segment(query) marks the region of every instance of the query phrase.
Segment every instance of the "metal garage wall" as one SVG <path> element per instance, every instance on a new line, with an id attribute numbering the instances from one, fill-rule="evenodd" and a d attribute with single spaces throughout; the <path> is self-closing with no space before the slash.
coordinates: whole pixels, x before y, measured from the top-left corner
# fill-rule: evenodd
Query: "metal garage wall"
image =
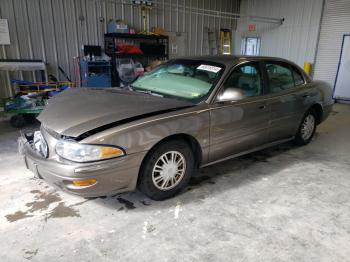
<path id="1" fill-rule="evenodd" d="M 315 79 L 318 79 L 326 81 L 332 85 L 334 85 L 340 55 L 343 36 L 350 33 L 350 0 L 326 0 L 325 3 L 321 26 L 319 41 L 317 52 L 315 68 Z"/>
<path id="2" fill-rule="evenodd" d="M 261 37 L 261 48 L 260 55 L 282 57 L 293 61 L 302 66 L 305 61 L 314 62 L 319 29 L 320 20 L 322 11 L 323 0 L 242 0 L 240 9 L 242 14 L 270 17 L 285 18 L 283 25 L 264 23 L 247 18 L 243 18 L 239 20 L 235 45 L 235 53 L 240 53 L 240 41 L 242 37 L 253 36 L 257 36 Z M 256 24 L 256 32 L 248 32 L 248 24 Z"/>
<path id="3" fill-rule="evenodd" d="M 106 28 L 106 24 L 110 18 L 123 19 L 129 24 L 137 29 L 141 29 L 142 21 L 138 8 L 131 5 L 132 0 L 0 0 L 0 18 L 5 18 L 9 20 L 9 25 L 11 41 L 11 46 L 0 46 L 0 58 L 15 59 L 42 59 L 49 64 L 49 73 L 59 76 L 58 65 L 71 74 L 73 70 L 72 65 L 72 57 L 79 56 L 82 44 L 96 44 L 103 45 L 103 35 Z M 234 20 L 212 16 L 206 16 L 197 12 L 189 12 L 185 14 L 182 10 L 197 8 L 239 13 L 239 0 L 158 0 L 155 8 L 151 12 L 149 26 L 162 26 L 166 31 L 179 32 L 186 32 L 188 36 L 187 55 L 194 55 L 206 54 L 208 51 L 203 43 L 205 27 L 216 29 L 222 27 L 235 29 L 236 24 Z M 7 78 L 19 78 L 32 79 L 32 73 L 9 73 L 0 72 L 0 97 L 7 96 Z"/>

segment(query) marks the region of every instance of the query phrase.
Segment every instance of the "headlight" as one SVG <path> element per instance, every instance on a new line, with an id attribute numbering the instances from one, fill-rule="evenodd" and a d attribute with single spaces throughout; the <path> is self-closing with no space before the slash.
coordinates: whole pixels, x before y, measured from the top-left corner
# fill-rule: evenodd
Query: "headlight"
<path id="1" fill-rule="evenodd" d="M 118 157 L 125 155 L 124 151 L 120 148 L 114 146 L 96 145 L 82 144 L 75 142 L 60 140 L 56 145 L 56 153 L 60 156 L 66 159 L 77 162 L 86 162 L 95 161 L 113 158 Z"/>

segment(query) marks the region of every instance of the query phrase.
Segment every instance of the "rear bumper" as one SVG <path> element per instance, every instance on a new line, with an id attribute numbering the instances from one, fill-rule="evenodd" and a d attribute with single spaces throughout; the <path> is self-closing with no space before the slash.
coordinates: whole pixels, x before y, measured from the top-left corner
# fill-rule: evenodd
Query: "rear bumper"
<path id="1" fill-rule="evenodd" d="M 21 136 L 18 140 L 19 152 L 23 156 L 26 167 L 34 173 L 38 177 L 43 179 L 52 185 L 67 192 L 85 197 L 94 197 L 108 195 L 135 190 L 140 166 L 145 153 L 138 153 L 125 156 L 120 158 L 82 164 L 58 159 L 43 158 L 33 149 L 25 137 Z M 87 179 L 95 179 L 98 181 L 93 185 L 81 187 L 73 185 L 72 180 L 84 180 Z"/>
<path id="2" fill-rule="evenodd" d="M 331 105 L 327 105 L 323 107 L 323 111 L 322 118 L 320 122 L 321 123 L 328 118 L 333 109 L 333 104 L 329 104 Z"/>

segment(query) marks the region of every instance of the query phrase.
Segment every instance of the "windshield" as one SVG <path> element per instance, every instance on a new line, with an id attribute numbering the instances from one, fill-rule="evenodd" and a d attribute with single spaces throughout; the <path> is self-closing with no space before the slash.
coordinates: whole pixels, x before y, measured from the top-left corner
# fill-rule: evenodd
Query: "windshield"
<path id="1" fill-rule="evenodd" d="M 143 91 L 162 96 L 184 100 L 196 103 L 204 101 L 209 95 L 211 91 L 220 78 L 224 70 L 224 66 L 223 65 L 207 61 L 193 60 L 174 60 L 160 66 L 152 71 L 137 79 L 131 86 L 136 91 Z"/>

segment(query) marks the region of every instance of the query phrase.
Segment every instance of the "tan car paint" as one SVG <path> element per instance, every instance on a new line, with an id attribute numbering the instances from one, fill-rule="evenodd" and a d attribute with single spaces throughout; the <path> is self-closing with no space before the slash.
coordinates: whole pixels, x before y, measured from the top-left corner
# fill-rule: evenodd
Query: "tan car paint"
<path id="1" fill-rule="evenodd" d="M 29 168 L 55 185 L 69 192 L 85 196 L 95 196 L 127 191 L 135 189 L 141 164 L 147 153 L 156 145 L 165 139 L 175 136 L 184 136 L 191 137 L 198 145 L 201 155 L 201 166 L 207 165 L 291 139 L 295 133 L 305 112 L 312 106 L 318 104 L 323 110 L 323 116 L 321 120 L 325 119 L 331 110 L 332 102 L 328 86 L 322 82 L 313 82 L 303 73 L 306 82 L 302 85 L 283 92 L 244 99 L 239 101 L 220 102 L 215 99 L 221 91 L 222 83 L 234 68 L 248 61 L 263 61 L 271 58 L 255 57 L 251 58 L 241 57 L 223 57 L 217 57 L 188 58 L 215 61 L 220 61 L 226 65 L 225 73 L 205 103 L 187 108 L 143 118 L 112 127 L 82 139 L 79 143 L 116 145 L 122 147 L 126 153 L 125 157 L 87 164 L 75 163 L 61 159 L 55 154 L 54 150 L 57 139 L 43 129 L 43 134 L 49 145 L 51 154 L 48 159 L 41 159 L 33 155 L 23 139 L 20 142 L 22 152 L 25 156 Z M 81 189 L 69 187 L 67 182 L 77 178 L 89 178 L 94 176 L 100 183 L 94 187 Z M 278 61 L 287 62 L 282 59 L 274 59 Z"/>

